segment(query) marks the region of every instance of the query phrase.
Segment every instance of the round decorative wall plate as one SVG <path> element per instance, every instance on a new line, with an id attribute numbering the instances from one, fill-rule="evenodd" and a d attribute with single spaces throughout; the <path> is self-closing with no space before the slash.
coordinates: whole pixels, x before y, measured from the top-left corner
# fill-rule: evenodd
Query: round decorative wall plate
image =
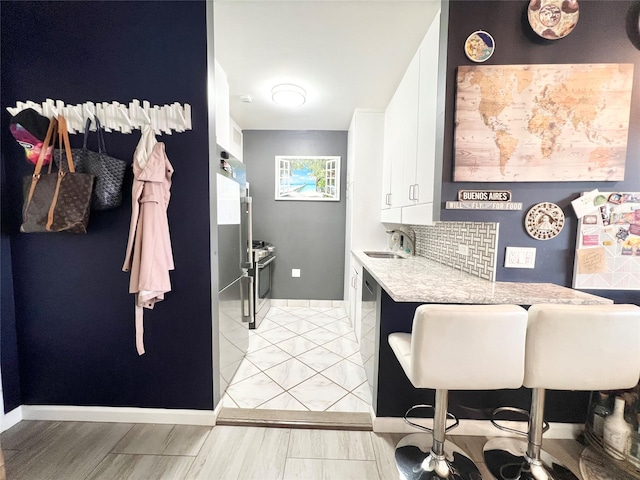
<path id="1" fill-rule="evenodd" d="M 525 228 L 528 234 L 535 239 L 544 240 L 548 240 L 558 235 L 561 231 L 565 222 L 565 217 L 561 208 L 556 204 L 548 202 L 544 202 L 532 206 L 528 211 L 525 217 Z"/>
<path id="2" fill-rule="evenodd" d="M 530 0 L 528 8 L 528 19 L 531 26 L 535 33 L 546 39 L 553 40 L 565 37 L 574 29 L 578 21 L 579 15 L 579 8 L 577 0 Z"/>
<path id="3" fill-rule="evenodd" d="M 489 59 L 495 50 L 495 42 L 492 36 L 487 32 L 482 30 L 478 30 L 469 35 L 466 40 L 464 47 L 466 56 L 471 60 L 478 63 L 483 62 Z"/>

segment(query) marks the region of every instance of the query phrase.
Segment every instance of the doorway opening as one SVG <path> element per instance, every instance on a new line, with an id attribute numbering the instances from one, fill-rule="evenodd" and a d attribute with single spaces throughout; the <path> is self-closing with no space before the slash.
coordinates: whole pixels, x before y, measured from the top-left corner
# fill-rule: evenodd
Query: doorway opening
<path id="1" fill-rule="evenodd" d="M 365 373 L 358 343 L 346 311 L 341 302 L 272 300 L 272 305 L 258 329 L 249 331 L 249 348 L 221 400 L 223 407 L 217 420 L 217 424 L 260 424 L 290 426 L 316 426 L 360 430 L 371 430 L 371 391 Z"/>

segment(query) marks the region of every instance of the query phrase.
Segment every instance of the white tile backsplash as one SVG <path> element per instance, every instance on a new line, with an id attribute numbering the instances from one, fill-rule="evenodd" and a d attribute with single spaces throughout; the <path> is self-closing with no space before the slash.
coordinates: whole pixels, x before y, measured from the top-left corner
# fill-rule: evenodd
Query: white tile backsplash
<path id="1" fill-rule="evenodd" d="M 499 224 L 492 222 L 437 222 L 432 225 L 422 226 L 412 226 L 416 234 L 416 255 L 421 256 L 487 280 L 496 281 L 496 265 Z M 467 256 L 458 253 L 458 245 L 467 245 L 469 251 Z"/>

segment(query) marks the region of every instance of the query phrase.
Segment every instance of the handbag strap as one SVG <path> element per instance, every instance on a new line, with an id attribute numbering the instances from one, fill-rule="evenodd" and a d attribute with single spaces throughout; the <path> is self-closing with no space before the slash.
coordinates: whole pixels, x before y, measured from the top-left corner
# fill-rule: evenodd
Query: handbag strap
<path id="1" fill-rule="evenodd" d="M 67 173 L 75 173 L 75 168 L 73 163 L 67 127 L 65 118 L 59 115 L 58 120 L 59 129 L 58 127 L 59 149 L 62 150 L 63 142 L 66 155 L 68 168 L 68 172 L 64 172 L 62 168 L 62 159 L 60 162 L 56 185 L 53 197 L 49 208 L 46 226 L 46 230 L 50 231 L 54 221 L 54 216 L 62 182 L 63 179 Z"/>
<path id="2" fill-rule="evenodd" d="M 61 184 L 65 174 L 61 169 L 57 178 L 55 190 L 52 199 L 48 213 L 46 226 L 45 227 L 47 231 L 50 231 L 54 221 L 54 217 L 55 209 L 58 200 L 60 189 Z"/>
<path id="3" fill-rule="evenodd" d="M 64 147 L 67 161 L 68 172 L 75 173 L 75 167 L 73 161 L 69 139 L 67 127 L 65 118 L 59 115 L 58 119 L 59 129 L 58 127 L 59 147 L 61 151 L 64 143 Z M 59 166 L 62 172 L 62 160 Z"/>
<path id="4" fill-rule="evenodd" d="M 90 129 L 91 122 L 91 118 L 89 117 L 88 116 L 85 125 L 84 133 L 83 146 L 83 151 L 86 151 L 87 149 L 88 138 Z"/>
<path id="5" fill-rule="evenodd" d="M 101 125 L 99 118 L 96 116 L 95 118 L 98 137 L 98 149 L 99 153 L 106 153 L 106 150 L 104 138 L 104 130 Z"/>
<path id="6" fill-rule="evenodd" d="M 46 154 L 46 152 L 49 147 L 55 132 L 57 125 L 56 119 L 53 116 L 50 120 L 48 129 L 44 140 L 41 149 L 39 157 L 34 169 L 34 177 L 40 175 Z"/>
<path id="7" fill-rule="evenodd" d="M 98 141 L 98 153 L 106 153 L 106 150 L 104 138 L 104 130 L 101 125 L 99 118 L 95 115 L 94 117 L 96 125 L 96 130 Z M 85 125 L 83 145 L 83 151 L 86 151 L 88 148 L 88 139 L 90 128 L 92 118 L 88 117 Z"/>
<path id="8" fill-rule="evenodd" d="M 41 150 L 38 160 L 35 166 L 30 187 L 29 194 L 28 192 L 26 207 L 28 208 L 32 199 L 37 182 L 38 182 L 46 154 L 55 131 L 57 127 L 57 122 L 55 118 L 51 118 L 49 125 Z M 50 162 L 53 163 L 53 157 Z M 51 169 L 51 163 L 48 168 Z"/>

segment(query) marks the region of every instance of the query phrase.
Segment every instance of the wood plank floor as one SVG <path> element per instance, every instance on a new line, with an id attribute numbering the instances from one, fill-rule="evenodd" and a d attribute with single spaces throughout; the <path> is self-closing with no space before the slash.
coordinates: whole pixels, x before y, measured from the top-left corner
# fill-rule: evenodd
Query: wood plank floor
<path id="1" fill-rule="evenodd" d="M 379 434 L 369 431 L 231 426 L 202 427 L 196 426 L 74 422 L 23 421 L 2 434 L 1 441 L 5 456 L 8 480 L 140 480 L 145 479 L 188 480 L 287 480 L 291 479 L 314 480 L 391 480 L 399 478 L 394 461 L 394 449 L 403 434 Z M 583 446 L 573 440 L 545 440 L 545 448 L 579 475 L 578 460 Z M 450 439 L 460 447 L 467 450 L 478 463 L 484 478 L 492 479 L 482 462 L 482 447 L 487 438 L 451 435 Z"/>

